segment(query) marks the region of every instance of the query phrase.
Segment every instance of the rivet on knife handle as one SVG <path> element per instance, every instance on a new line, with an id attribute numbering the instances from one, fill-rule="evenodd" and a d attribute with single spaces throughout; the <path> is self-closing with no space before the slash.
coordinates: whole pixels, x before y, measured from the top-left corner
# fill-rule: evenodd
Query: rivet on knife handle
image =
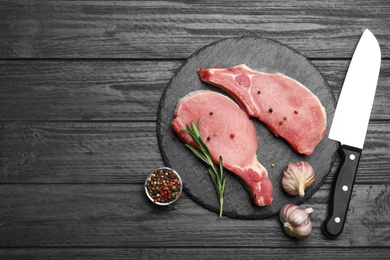
<path id="1" fill-rule="evenodd" d="M 346 218 L 353 187 L 362 149 L 360 149 L 344 145 L 341 145 L 340 148 L 341 160 L 341 164 L 335 177 L 336 178 L 333 185 L 333 195 L 330 202 L 329 207 L 329 211 L 328 216 L 322 225 L 322 229 L 325 235 L 331 238 L 335 238 L 342 233 Z"/>

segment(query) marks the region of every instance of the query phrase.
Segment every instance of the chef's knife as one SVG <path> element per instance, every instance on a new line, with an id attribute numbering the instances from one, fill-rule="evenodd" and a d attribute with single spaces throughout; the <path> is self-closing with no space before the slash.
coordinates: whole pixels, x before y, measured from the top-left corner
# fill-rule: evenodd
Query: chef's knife
<path id="1" fill-rule="evenodd" d="M 340 142 L 340 152 L 341 162 L 333 183 L 333 195 L 330 201 L 328 216 L 322 226 L 323 233 L 331 238 L 335 238 L 341 234 L 344 226 L 357 170 L 363 147 L 375 94 L 380 69 L 381 59 L 380 47 L 374 35 L 367 28 L 362 35 L 356 48 L 349 67 L 338 101 L 335 113 L 329 134 L 329 138 Z"/>

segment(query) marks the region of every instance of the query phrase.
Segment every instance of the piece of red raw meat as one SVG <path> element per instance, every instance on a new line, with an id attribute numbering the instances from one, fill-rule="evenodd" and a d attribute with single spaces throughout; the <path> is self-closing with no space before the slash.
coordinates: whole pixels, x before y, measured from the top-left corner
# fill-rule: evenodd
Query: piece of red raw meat
<path id="1" fill-rule="evenodd" d="M 250 116 L 256 117 L 266 125 L 270 131 L 286 140 L 295 151 L 307 155 L 312 154 L 315 148 L 323 137 L 326 131 L 326 115 L 325 110 L 320 101 L 310 90 L 296 80 L 279 73 L 266 73 L 255 71 L 244 65 L 240 65 L 230 68 L 201 68 L 198 72 L 202 81 L 218 87 L 230 94 Z"/>
<path id="2" fill-rule="evenodd" d="M 267 170 L 261 165 L 257 159 L 256 153 L 258 146 L 255 127 L 250 117 L 232 100 L 226 96 L 216 92 L 205 90 L 199 90 L 190 93 L 180 99 L 174 112 L 175 119 L 172 121 L 173 128 L 182 141 L 191 145 L 196 148 L 196 145 L 189 134 L 180 131 L 186 128 L 186 124 L 191 125 L 192 120 L 197 124 L 199 117 L 201 121 L 200 133 L 202 138 L 208 147 L 215 163 L 219 163 L 219 156 L 222 156 L 224 167 L 238 176 L 246 183 L 251 192 L 251 196 L 255 204 L 259 206 L 271 205 L 273 194 L 272 182 L 268 179 Z"/>

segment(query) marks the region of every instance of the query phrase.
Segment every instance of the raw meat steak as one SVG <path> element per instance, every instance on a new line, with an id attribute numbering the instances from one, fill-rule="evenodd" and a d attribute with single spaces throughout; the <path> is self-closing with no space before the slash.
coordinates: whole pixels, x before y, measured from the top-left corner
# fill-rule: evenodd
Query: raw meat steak
<path id="1" fill-rule="evenodd" d="M 256 117 L 266 125 L 270 131 L 286 140 L 295 151 L 307 155 L 312 154 L 315 148 L 324 136 L 326 129 L 326 116 L 325 109 L 317 97 L 308 89 L 296 80 L 279 73 L 264 73 L 252 70 L 245 65 L 240 65 L 227 69 L 221 68 L 201 68 L 198 72 L 202 81 L 221 88 L 232 96 L 250 116 Z"/>
<path id="2" fill-rule="evenodd" d="M 268 174 L 266 170 L 257 160 L 256 153 L 258 146 L 255 127 L 251 119 L 234 101 L 227 97 L 216 92 L 205 90 L 199 90 L 190 93 L 180 99 L 174 112 L 175 118 L 172 123 L 174 131 L 177 133 L 181 140 L 195 147 L 196 145 L 189 134 L 180 131 L 186 128 L 186 124 L 191 125 L 192 120 L 197 124 L 199 117 L 201 121 L 201 126 L 200 131 L 202 138 L 208 147 L 214 161 L 219 163 L 219 156 L 222 156 L 224 167 L 238 176 L 243 180 L 249 189 L 253 200 L 256 205 L 261 206 L 270 205 L 272 201 L 273 191 L 272 183 L 268 178 Z"/>

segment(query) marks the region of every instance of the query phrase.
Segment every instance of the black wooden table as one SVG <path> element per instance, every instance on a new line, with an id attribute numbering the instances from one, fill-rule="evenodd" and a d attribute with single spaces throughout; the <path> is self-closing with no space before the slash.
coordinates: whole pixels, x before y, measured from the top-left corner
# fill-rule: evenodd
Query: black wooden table
<path id="1" fill-rule="evenodd" d="M 0 4 L 0 259 L 208 259 L 222 259 L 341 258 L 377 259 L 390 257 L 390 3 L 386 0 L 370 1 L 331 0 L 327 1 L 142 1 L 6 1 Z M 148 201 L 143 191 L 146 174 L 155 167 L 164 165 L 158 145 L 156 127 L 159 101 L 172 76 L 191 54 L 200 48 L 217 40 L 238 36 L 257 36 L 270 38 L 289 45 L 307 57 L 321 72 L 338 98 L 352 54 L 361 34 L 367 27 L 377 36 L 382 50 L 382 66 L 370 123 L 344 231 L 338 239 L 332 241 L 322 234 L 321 225 L 327 214 L 328 203 L 337 161 L 321 189 L 303 204 L 314 209 L 312 216 L 313 230 L 309 237 L 299 241 L 285 236 L 277 216 L 261 220 L 245 220 L 223 217 L 198 205 L 185 194 L 171 208 L 157 208 Z"/>

